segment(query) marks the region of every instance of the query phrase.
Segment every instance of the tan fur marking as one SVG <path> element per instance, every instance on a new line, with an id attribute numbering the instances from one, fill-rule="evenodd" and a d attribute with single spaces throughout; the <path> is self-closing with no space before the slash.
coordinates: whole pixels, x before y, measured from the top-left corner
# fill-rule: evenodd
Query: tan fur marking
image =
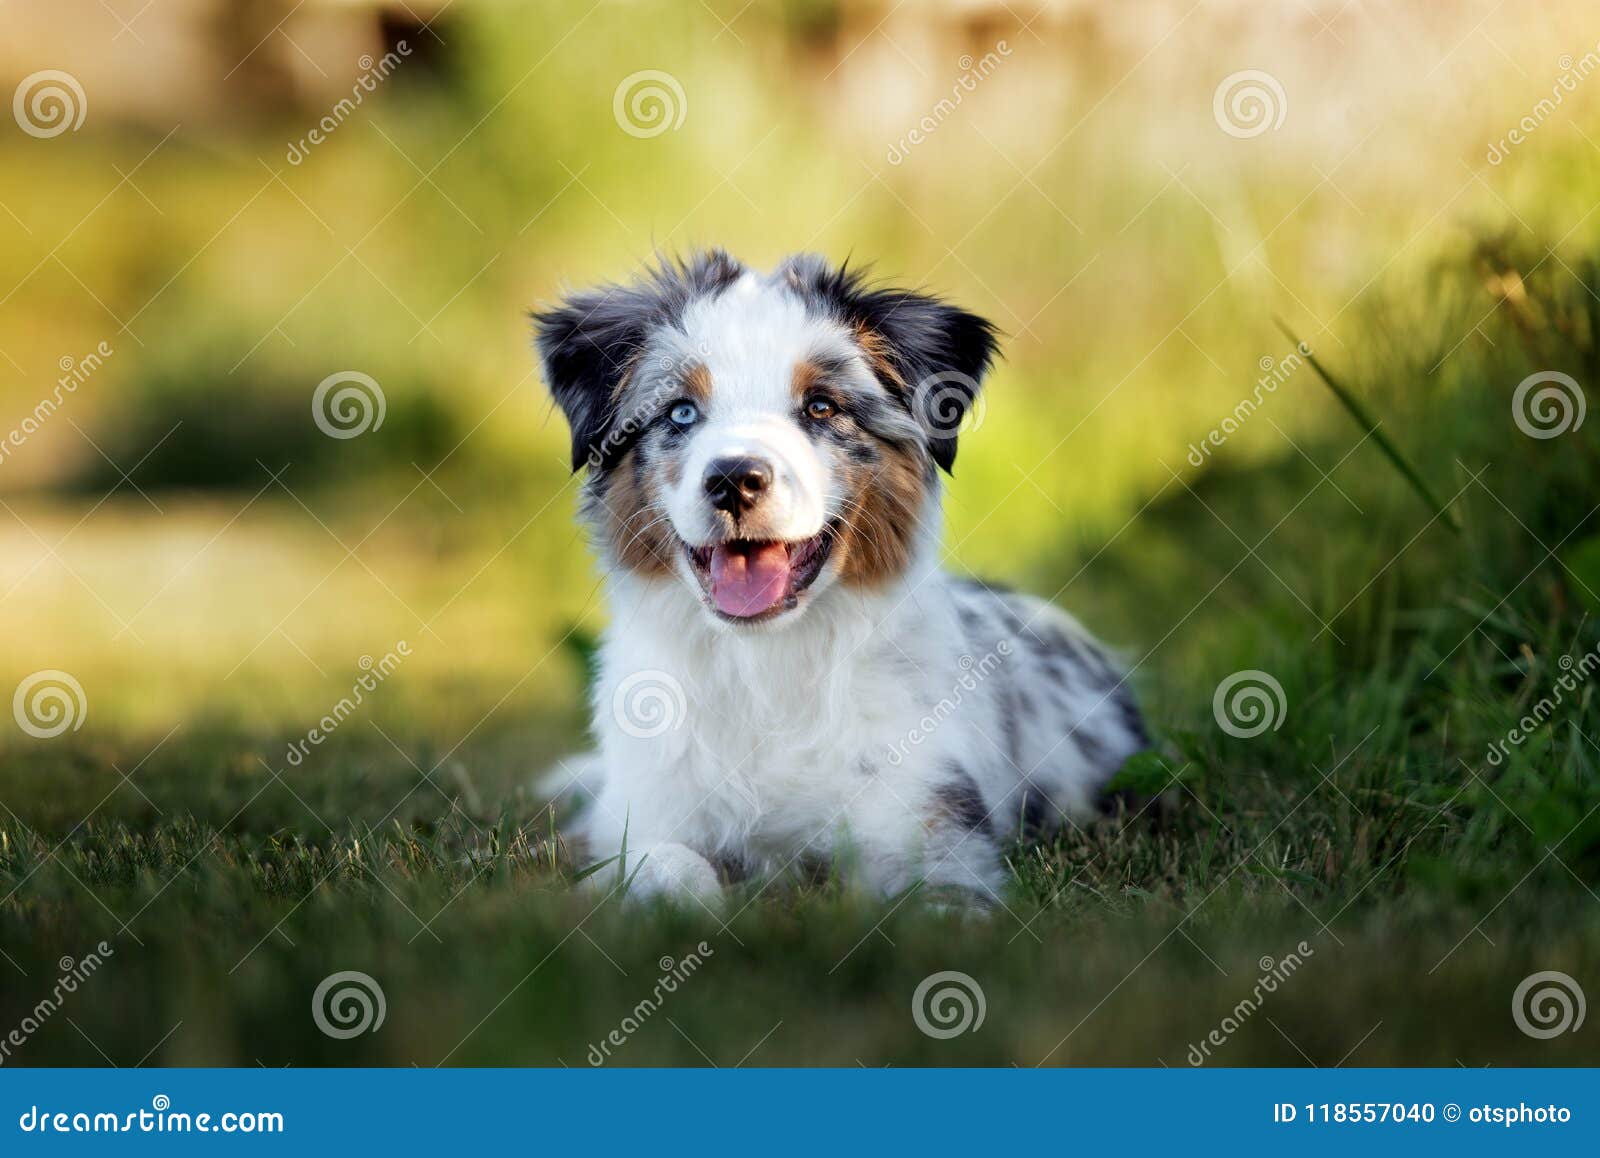
<path id="1" fill-rule="evenodd" d="M 797 400 L 803 402 L 823 381 L 823 373 L 820 367 L 808 360 L 801 360 L 795 364 L 791 378 L 791 390 Z"/>
<path id="2" fill-rule="evenodd" d="M 869 365 L 885 384 L 886 388 L 903 392 L 907 391 L 907 385 L 888 357 L 886 340 L 879 333 L 867 327 L 858 325 L 855 329 L 855 341 L 863 352 Z"/>
<path id="3" fill-rule="evenodd" d="M 841 581 L 848 586 L 876 589 L 902 575 L 911 558 L 918 525 L 927 496 L 927 478 L 921 463 L 909 453 L 889 449 L 879 463 L 869 466 L 846 466 L 847 509 L 842 512 L 843 529 L 835 546 Z"/>
<path id="4" fill-rule="evenodd" d="M 697 362 L 687 368 L 683 375 L 681 384 L 686 394 L 702 405 L 709 402 L 712 392 L 712 380 L 709 368 L 703 363 Z"/>
<path id="5" fill-rule="evenodd" d="M 608 539 L 612 555 L 622 567 L 642 575 L 665 576 L 671 573 L 675 545 L 670 526 L 645 486 L 641 486 L 635 467 L 637 451 L 631 447 L 626 456 L 616 465 L 602 502 L 604 509 L 603 530 Z"/>

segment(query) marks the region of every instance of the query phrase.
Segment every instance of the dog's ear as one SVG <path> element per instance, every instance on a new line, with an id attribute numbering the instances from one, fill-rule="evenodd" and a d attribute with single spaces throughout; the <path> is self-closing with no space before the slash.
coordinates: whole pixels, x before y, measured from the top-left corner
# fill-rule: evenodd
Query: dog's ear
<path id="1" fill-rule="evenodd" d="M 725 252 L 715 248 L 682 261 L 665 255 L 634 284 L 606 286 L 570 295 L 551 309 L 532 313 L 535 341 L 548 387 L 568 421 L 572 436 L 572 468 L 605 466 L 626 448 L 623 439 L 612 440 L 623 386 L 654 328 L 673 323 L 693 298 L 719 292 L 745 272 L 743 267 Z"/>
<path id="2" fill-rule="evenodd" d="M 549 390 L 567 419 L 571 433 L 571 466 L 575 472 L 586 463 L 597 466 L 604 458 L 604 442 L 617 413 L 619 391 L 659 311 L 655 297 L 637 287 L 608 286 L 571 295 L 552 309 L 532 313 L 536 346 Z"/>
<path id="3" fill-rule="evenodd" d="M 955 459 L 959 430 L 997 353 L 997 330 L 988 320 L 922 292 L 871 287 L 862 272 L 843 265 L 835 269 L 815 255 L 802 255 L 787 262 L 783 271 L 791 286 L 809 298 L 818 299 L 832 307 L 855 331 L 858 340 L 886 389 L 902 399 L 927 434 L 930 455 L 938 466 L 951 473 Z"/>

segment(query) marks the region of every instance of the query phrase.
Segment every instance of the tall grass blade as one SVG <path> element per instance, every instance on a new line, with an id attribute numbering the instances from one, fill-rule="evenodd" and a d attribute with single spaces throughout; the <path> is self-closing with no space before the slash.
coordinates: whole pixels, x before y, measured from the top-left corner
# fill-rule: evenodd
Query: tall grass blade
<path id="1" fill-rule="evenodd" d="M 1400 450 L 1382 430 L 1379 423 L 1356 397 L 1333 377 L 1320 363 L 1314 355 L 1308 353 L 1304 356 L 1309 364 L 1366 434 L 1373 440 L 1418 496 L 1453 533 L 1460 535 L 1462 528 L 1457 518 L 1447 505 L 1441 502 Z M 1275 317 L 1277 326 L 1298 349 L 1305 349 L 1288 325 Z"/>

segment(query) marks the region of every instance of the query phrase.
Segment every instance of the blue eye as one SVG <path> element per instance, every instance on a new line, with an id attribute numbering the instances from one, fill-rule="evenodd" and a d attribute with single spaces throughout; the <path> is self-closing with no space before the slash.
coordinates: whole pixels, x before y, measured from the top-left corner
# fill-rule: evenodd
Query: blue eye
<path id="1" fill-rule="evenodd" d="M 668 416 L 670 421 L 680 427 L 687 427 L 693 425 L 700 416 L 700 411 L 693 402 L 683 401 L 674 405 L 669 412 Z"/>

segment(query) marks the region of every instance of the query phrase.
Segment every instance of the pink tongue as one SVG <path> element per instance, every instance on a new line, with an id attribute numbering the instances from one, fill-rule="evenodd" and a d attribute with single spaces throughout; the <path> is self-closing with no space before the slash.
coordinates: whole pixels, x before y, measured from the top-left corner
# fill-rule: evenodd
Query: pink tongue
<path id="1" fill-rule="evenodd" d="M 751 547 L 747 551 L 731 550 L 724 544 L 714 548 L 711 561 L 712 598 L 719 610 L 728 615 L 739 617 L 757 616 L 775 606 L 787 593 L 790 573 L 788 550 L 782 543 L 766 543 Z"/>

